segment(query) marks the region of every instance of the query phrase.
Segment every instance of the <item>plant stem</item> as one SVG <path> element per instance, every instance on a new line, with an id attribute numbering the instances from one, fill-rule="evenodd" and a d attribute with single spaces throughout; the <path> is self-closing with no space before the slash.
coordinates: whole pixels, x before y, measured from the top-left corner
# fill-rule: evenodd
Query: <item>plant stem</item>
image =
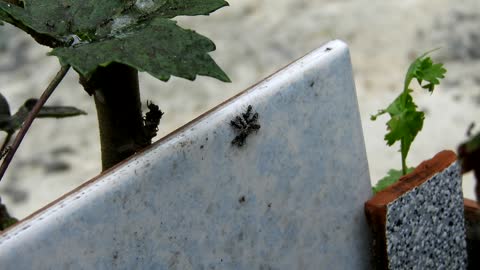
<path id="1" fill-rule="evenodd" d="M 97 112 L 99 127 L 101 147 L 102 170 L 108 169 L 150 143 L 150 139 L 146 139 L 143 127 L 143 119 L 142 115 L 137 70 L 126 65 L 117 63 L 113 63 L 105 67 L 101 67 L 96 70 L 90 79 L 81 78 L 81 82 L 87 92 L 94 95 Z"/>
<path id="2" fill-rule="evenodd" d="M 0 182 L 3 177 L 14 155 L 20 144 L 34 120 L 37 115 L 42 107 L 45 103 L 69 70 L 70 65 L 66 65 L 61 67 L 60 71 L 56 75 L 50 83 L 32 109 L 29 113 L 27 118 L 16 136 L 11 148 L 8 152 L 0 167 Z"/>
<path id="3" fill-rule="evenodd" d="M 405 150 L 405 139 L 403 138 L 401 138 L 400 143 L 400 149 L 402 165 L 402 175 L 406 175 L 407 173 L 407 169 L 406 160 L 408 152 L 406 151 Z M 405 108 L 407 99 L 405 95 L 408 95 L 408 91 L 409 83 L 411 82 L 409 82 L 405 84 L 404 89 L 402 94 L 403 96 L 403 100 L 402 98 L 403 104 L 403 108 L 404 106 Z"/>
<path id="4" fill-rule="evenodd" d="M 400 146 L 401 151 L 399 152 L 401 152 L 402 166 L 402 175 L 406 175 L 407 173 L 406 156 L 404 154 L 404 139 L 401 139 Z"/>

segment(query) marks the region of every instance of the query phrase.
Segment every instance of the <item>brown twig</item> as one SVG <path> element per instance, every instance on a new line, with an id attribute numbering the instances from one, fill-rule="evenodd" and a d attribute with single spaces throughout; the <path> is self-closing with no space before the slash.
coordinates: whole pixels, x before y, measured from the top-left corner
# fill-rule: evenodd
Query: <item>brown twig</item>
<path id="1" fill-rule="evenodd" d="M 42 95 L 36 103 L 31 111 L 30 111 L 28 116 L 18 133 L 11 147 L 2 163 L 0 167 L 0 182 L 3 177 L 14 155 L 30 126 L 42 107 L 46 102 L 50 96 L 69 70 L 70 65 L 66 65 L 61 67 L 60 71 L 56 75 L 45 90 Z"/>
<path id="2" fill-rule="evenodd" d="M 6 138 L 5 138 L 3 143 L 0 149 L 0 159 L 3 158 L 4 155 L 6 155 L 8 146 L 9 143 L 13 134 L 12 132 L 8 132 Z"/>

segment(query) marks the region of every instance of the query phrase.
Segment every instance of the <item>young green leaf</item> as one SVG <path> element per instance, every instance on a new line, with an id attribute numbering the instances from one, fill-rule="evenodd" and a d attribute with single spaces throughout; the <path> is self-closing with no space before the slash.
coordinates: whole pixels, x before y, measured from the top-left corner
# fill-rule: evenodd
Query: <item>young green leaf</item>
<path id="1" fill-rule="evenodd" d="M 398 181 L 403 175 L 402 170 L 398 170 L 392 169 L 388 171 L 387 176 L 386 176 L 378 181 L 376 185 L 372 188 L 373 193 L 375 194 L 381 191 Z M 409 173 L 415 169 L 413 168 L 408 168 L 406 173 Z"/>
<path id="2" fill-rule="evenodd" d="M 414 77 L 421 87 L 428 90 L 429 92 L 433 92 L 435 85 L 438 85 L 440 83 L 440 79 L 444 78 L 446 71 L 442 63 L 438 63 L 434 64 L 430 57 L 426 57 L 430 52 L 425 53 L 416 59 L 410 66 L 408 70 L 406 75 L 404 87 L 404 92 L 408 89 L 411 82 Z M 422 81 L 426 81 L 429 83 L 422 85 Z"/>
<path id="3" fill-rule="evenodd" d="M 390 104 L 388 108 L 382 110 L 377 114 L 370 117 L 374 121 L 380 114 L 388 113 L 391 118 L 387 123 L 387 129 L 388 131 L 384 138 L 387 143 L 387 145 L 392 146 L 395 142 L 400 141 L 402 145 L 400 150 L 403 156 L 407 156 L 411 144 L 423 126 L 424 117 L 424 113 L 420 111 L 417 111 L 417 107 L 410 94 L 411 90 L 403 92 Z"/>
<path id="4" fill-rule="evenodd" d="M 387 123 L 387 128 L 388 132 L 385 136 L 385 140 L 389 146 L 393 145 L 396 141 L 401 141 L 405 146 L 401 149 L 402 155 L 407 156 L 411 144 L 420 130 L 423 128 L 424 113 L 415 109 L 417 108 L 409 92 L 403 92 L 386 110 L 389 114 L 391 118 Z"/>
<path id="5" fill-rule="evenodd" d="M 409 67 L 405 77 L 404 88 L 401 94 L 385 109 L 381 110 L 376 114 L 371 116 L 371 120 L 375 121 L 378 116 L 388 113 L 391 118 L 387 123 L 387 133 L 384 138 L 388 145 L 391 146 L 396 142 L 400 141 L 400 150 L 402 157 L 402 171 L 406 174 L 406 159 L 411 145 L 417 135 L 422 128 L 425 116 L 422 111 L 418 111 L 416 106 L 410 93 L 414 91 L 410 88 L 410 84 L 413 79 L 416 79 L 422 88 L 426 89 L 430 92 L 433 92 L 435 85 L 440 84 L 440 79 L 444 78 L 446 71 L 441 63 L 433 63 L 430 57 L 427 57 L 428 52 L 414 60 Z M 422 84 L 425 80 L 427 84 Z"/>

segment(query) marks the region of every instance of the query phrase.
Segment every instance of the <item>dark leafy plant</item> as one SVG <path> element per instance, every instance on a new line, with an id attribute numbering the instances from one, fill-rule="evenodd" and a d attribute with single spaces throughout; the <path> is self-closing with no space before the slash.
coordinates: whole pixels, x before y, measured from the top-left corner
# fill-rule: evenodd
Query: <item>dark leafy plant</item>
<path id="1" fill-rule="evenodd" d="M 10 111 L 10 106 L 4 96 L 0 92 L 0 130 L 6 132 L 8 137 L 11 137 L 22 125 L 27 118 L 29 114 L 38 100 L 33 98 L 26 100 L 22 106 L 18 109 L 16 113 L 12 115 Z M 87 113 L 75 107 L 69 106 L 43 106 L 40 111 L 36 117 L 39 118 L 58 118 L 71 117 L 81 115 L 85 115 Z M 4 143 L 4 146 L 8 144 L 10 140 L 6 139 Z M 3 151 L 5 147 L 1 147 L 1 151 Z"/>
<path id="2" fill-rule="evenodd" d="M 222 0 L 110 0 L 106 1 L 88 0 L 79 1 L 73 0 L 26 0 L 22 1 L 0 1 L 0 18 L 22 29 L 31 35 L 41 44 L 54 48 L 49 54 L 59 57 L 63 65 L 69 64 L 85 79 L 90 79 L 99 67 L 107 67 L 112 63 L 121 63 L 142 71 L 146 71 L 159 79 L 166 81 L 172 75 L 193 80 L 197 74 L 211 76 L 224 81 L 229 81 L 228 77 L 215 63 L 207 53 L 216 49 L 214 43 L 193 31 L 182 29 L 171 18 L 181 15 L 206 15 L 229 4 Z M 17 2 L 16 5 L 8 2 Z"/>
<path id="3" fill-rule="evenodd" d="M 28 115 L 33 109 L 38 100 L 34 99 L 27 99 L 22 106 L 18 109 L 16 113 L 12 115 L 10 111 L 10 106 L 4 96 L 0 92 L 0 130 L 6 132 L 7 134 L 0 149 L 0 159 L 7 155 L 11 149 L 9 143 L 13 135 L 23 124 L 27 119 Z M 74 107 L 60 106 L 44 106 L 36 116 L 39 118 L 60 118 L 77 116 L 86 114 L 85 112 Z M 17 219 L 10 216 L 5 205 L 3 205 L 0 197 L 0 231 L 17 222 Z"/>
<path id="4" fill-rule="evenodd" d="M 80 82 L 88 94 L 94 96 L 99 124 L 102 159 L 102 169 L 106 170 L 151 143 L 151 139 L 156 133 L 158 124 L 163 113 L 153 104 L 149 104 L 150 115 L 142 116 L 137 71 L 144 71 L 165 82 L 172 76 L 193 80 L 199 75 L 209 76 L 229 83 L 229 78 L 207 53 L 216 49 L 214 43 L 207 38 L 193 31 L 180 28 L 172 18 L 183 15 L 207 15 L 229 4 L 224 0 L 81 0 L 0 0 L 0 20 L 16 26 L 32 36 L 38 43 L 53 48 L 49 54 L 59 58 L 62 68 L 57 77 L 61 80 L 70 66 L 80 75 Z M 27 128 L 50 94 L 46 94 L 36 104 L 24 124 Z M 8 153 L 5 159 L 10 161 L 15 151 Z"/>
<path id="5" fill-rule="evenodd" d="M 31 98 L 25 101 L 23 105 L 19 108 L 15 114 L 11 115 L 10 107 L 4 96 L 0 92 L 0 129 L 8 134 L 7 135 L 0 149 L 0 159 L 7 155 L 11 148 L 9 144 L 12 137 L 15 132 L 22 127 L 23 123 L 27 120 L 28 116 L 32 111 L 38 101 L 39 100 Z M 40 118 L 60 118 L 71 117 L 81 115 L 86 115 L 85 111 L 69 106 L 43 106 L 35 117 Z"/>
<path id="6" fill-rule="evenodd" d="M 402 171 L 400 170 L 390 169 L 385 177 L 384 177 L 378 181 L 376 185 L 372 188 L 374 194 L 377 193 L 382 190 L 395 183 L 399 178 L 403 176 Z M 415 168 L 408 168 L 406 173 L 410 173 Z"/>
<path id="7" fill-rule="evenodd" d="M 473 171 L 476 179 L 475 193 L 476 195 L 477 201 L 480 201 L 480 161 L 479 163 L 480 157 L 480 132 L 474 135 L 468 134 L 470 138 L 466 141 L 460 144 L 458 148 L 458 155 L 461 162 L 462 168 L 462 172 L 465 173 Z"/>
<path id="8" fill-rule="evenodd" d="M 434 87 L 440 83 L 440 79 L 444 78 L 446 71 L 442 63 L 434 63 L 431 58 L 427 56 L 431 51 L 421 55 L 412 62 L 406 74 L 403 91 L 386 109 L 379 110 L 377 114 L 371 116 L 371 120 L 375 121 L 378 116 L 388 113 L 391 119 L 387 122 L 387 133 L 384 138 L 388 146 L 392 146 L 396 142 L 400 142 L 400 149 L 402 165 L 401 171 L 392 169 L 387 176 L 381 179 L 373 189 L 375 193 L 395 182 L 403 175 L 407 174 L 413 168 L 408 168 L 406 162 L 407 156 L 411 145 L 417 135 L 422 128 L 425 117 L 424 112 L 417 110 L 417 106 L 414 102 L 411 93 L 413 90 L 410 86 L 411 82 L 416 79 L 421 88 L 426 89 L 429 93 L 433 93 Z"/>

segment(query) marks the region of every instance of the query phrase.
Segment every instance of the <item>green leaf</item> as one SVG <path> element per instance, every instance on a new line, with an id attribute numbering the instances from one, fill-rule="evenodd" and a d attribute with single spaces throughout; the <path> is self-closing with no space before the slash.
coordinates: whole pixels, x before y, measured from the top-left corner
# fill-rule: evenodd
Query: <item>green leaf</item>
<path id="1" fill-rule="evenodd" d="M 9 17 L 7 13 L 0 9 L 0 25 L 4 25 L 3 21 L 7 21 L 8 22 L 10 20 Z"/>
<path id="2" fill-rule="evenodd" d="M 386 176 L 378 181 L 376 185 L 372 188 L 373 193 L 375 194 L 383 190 L 393 184 L 397 182 L 403 175 L 401 170 L 398 170 L 392 169 L 388 171 L 387 176 Z M 409 168 L 408 167 L 407 172 L 408 173 L 412 172 L 415 168 Z"/>
<path id="3" fill-rule="evenodd" d="M 402 171 L 407 171 L 406 159 L 411 145 L 420 130 L 422 129 L 425 116 L 422 111 L 417 111 L 417 107 L 410 93 L 413 91 L 410 87 L 411 80 L 416 79 L 422 88 L 426 89 L 430 92 L 433 92 L 435 85 L 438 85 L 446 72 L 441 63 L 434 64 L 432 60 L 427 55 L 433 51 L 429 51 L 414 60 L 409 67 L 406 74 L 404 84 L 404 88 L 401 94 L 385 109 L 381 110 L 376 114 L 371 116 L 371 120 L 375 121 L 378 116 L 388 113 L 391 118 L 387 123 L 387 133 L 384 138 L 389 146 L 392 146 L 395 142 L 399 141 L 402 160 Z M 422 85 L 425 80 L 427 83 Z"/>
<path id="4" fill-rule="evenodd" d="M 466 145 L 465 146 L 465 150 L 468 152 L 466 153 L 472 153 L 479 150 L 480 148 L 480 132 L 476 134 L 466 142 L 462 144 Z"/>
<path id="5" fill-rule="evenodd" d="M 198 15 L 208 15 L 213 12 L 222 7 L 229 5 L 228 2 L 221 0 L 154 0 L 156 1 L 148 0 L 139 0 L 136 5 L 137 9 L 141 10 L 143 9 L 137 8 L 143 5 L 145 11 L 151 10 L 155 10 L 155 16 L 160 16 L 166 18 L 172 18 L 176 16 L 183 15 L 191 16 Z M 150 6 L 153 1 L 155 5 L 149 9 L 148 7 Z"/>
<path id="6" fill-rule="evenodd" d="M 104 27 L 117 18 L 126 15 L 136 19 L 141 18 L 143 20 L 152 19 L 157 17 L 170 18 L 182 15 L 207 15 L 220 8 L 229 4 L 225 1 L 221 0 L 110 0 L 106 1 L 88 0 L 25 0 L 23 8 L 0 0 L 0 9 L 25 25 L 39 33 L 48 34 L 59 39 L 63 39 L 73 34 L 77 34 L 88 32 L 94 32 L 98 29 Z M 1 13 L 0 11 L 0 19 L 6 19 Z M 97 38 L 104 38 L 100 36 Z"/>
<path id="7" fill-rule="evenodd" d="M 426 89 L 430 92 L 433 92 L 434 88 L 435 85 L 439 85 L 440 81 L 439 79 L 444 78 L 444 74 L 446 73 L 446 70 L 441 63 L 437 64 L 433 64 L 433 63 L 430 58 L 426 58 L 422 63 L 422 68 L 418 71 L 417 78 L 418 82 L 421 86 L 422 88 Z M 424 85 L 422 85 L 422 81 L 424 81 L 424 80 L 429 82 L 428 84 Z"/>
<path id="8" fill-rule="evenodd" d="M 122 10 L 125 4 L 120 0 L 101 1 L 100 4 L 94 5 L 93 1 L 51 0 L 26 0 L 24 8 L 0 1 L 0 8 L 16 20 L 21 22 L 27 27 L 38 33 L 50 35 L 60 41 L 64 41 L 68 36 L 79 32 L 92 31 L 105 20 L 119 14 Z"/>
<path id="9" fill-rule="evenodd" d="M 14 18 L 18 26 L 52 38 L 57 41 L 50 45 L 56 48 L 49 54 L 58 56 L 63 64 L 69 64 L 82 75 L 88 78 L 99 66 L 104 66 L 116 62 L 129 65 L 141 71 L 146 71 L 158 78 L 165 81 L 172 75 L 192 80 L 198 75 L 204 75 L 213 77 L 223 81 L 230 81 L 226 74 L 220 69 L 207 53 L 216 49 L 212 41 L 194 32 L 182 29 L 169 19 L 181 15 L 207 15 L 220 8 L 229 4 L 222 0 L 111 0 L 107 1 L 87 0 L 24 0 L 24 8 L 12 5 L 0 0 L 0 19 L 7 21 L 10 18 Z"/>
<path id="10" fill-rule="evenodd" d="M 8 13 L 7 13 L 1 9 L 0 10 L 0 25 L 3 25 L 3 22 L 6 22 L 12 24 L 13 22 L 12 18 L 11 17 Z"/>
<path id="11" fill-rule="evenodd" d="M 26 100 L 13 116 L 11 115 L 8 103 L 4 96 L 0 94 L 0 130 L 4 131 L 8 133 L 12 133 L 21 128 L 28 115 L 33 108 L 37 101 L 37 99 L 32 98 Z M 77 108 L 70 106 L 43 106 L 40 110 L 36 117 L 39 118 L 63 118 L 77 116 L 82 115 L 86 115 L 86 112 Z"/>
<path id="12" fill-rule="evenodd" d="M 412 62 L 407 72 L 404 85 L 404 92 L 408 89 L 411 82 L 414 78 L 417 80 L 421 87 L 428 90 L 429 92 L 433 92 L 435 85 L 439 84 L 441 79 L 445 77 L 446 69 L 444 68 L 442 63 L 436 63 L 435 65 L 430 57 L 425 57 L 433 50 L 423 54 Z M 422 85 L 423 81 L 427 81 L 427 84 Z"/>
<path id="13" fill-rule="evenodd" d="M 385 136 L 386 143 L 390 146 L 398 141 L 402 142 L 401 150 L 402 156 L 407 157 L 410 146 L 418 133 L 423 128 L 424 113 L 415 109 L 417 108 L 410 94 L 411 90 L 406 91 L 408 92 L 402 92 L 385 111 L 388 112 L 391 118 L 387 123 L 387 128 L 388 132 Z"/>
<path id="14" fill-rule="evenodd" d="M 9 104 L 5 97 L 0 92 L 0 118 L 3 117 L 10 117 L 11 115 Z"/>
<path id="15" fill-rule="evenodd" d="M 11 114 L 9 104 L 5 97 L 0 93 L 0 130 L 6 131 L 10 129 L 9 128 L 11 118 Z"/>
<path id="16" fill-rule="evenodd" d="M 157 19 L 147 23 L 141 24 L 118 33 L 116 37 L 96 42 L 81 44 L 75 46 L 55 49 L 50 53 L 59 57 L 62 63 L 69 64 L 82 75 L 88 78 L 98 66 L 105 66 L 113 62 L 117 62 L 129 65 L 141 71 L 146 71 L 155 77 L 162 80 L 167 81 L 171 75 L 193 80 L 197 74 L 210 76 L 228 82 L 229 78 L 217 65 L 207 53 L 215 49 L 215 45 L 208 39 L 192 31 L 182 29 L 173 21 L 166 19 Z"/>
<path id="17" fill-rule="evenodd" d="M 13 225 L 18 222 L 18 219 L 11 217 L 7 217 L 3 219 L 2 219 L 0 223 L 0 231 L 2 231 Z"/>

